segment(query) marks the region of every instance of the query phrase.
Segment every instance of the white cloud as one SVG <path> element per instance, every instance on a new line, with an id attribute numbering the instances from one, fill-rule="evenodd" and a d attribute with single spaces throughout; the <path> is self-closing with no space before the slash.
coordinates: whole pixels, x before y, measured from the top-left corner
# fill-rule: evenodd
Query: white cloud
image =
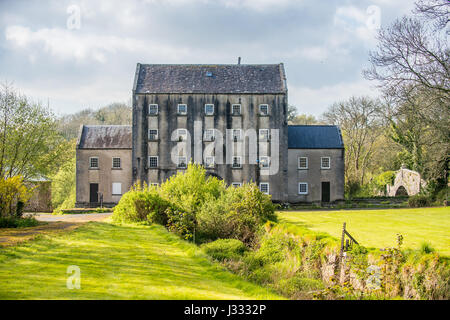
<path id="1" fill-rule="evenodd" d="M 353 96 L 361 96 L 361 95 L 374 97 L 379 94 L 378 90 L 373 87 L 373 83 L 362 79 L 348 83 L 339 83 L 332 85 L 315 88 L 300 86 L 292 86 L 288 84 L 289 94 L 289 104 L 296 106 L 299 113 L 308 113 L 318 116 L 328 109 L 327 108 L 335 102 L 345 100 Z"/>
<path id="2" fill-rule="evenodd" d="M 16 25 L 7 27 L 5 33 L 6 40 L 13 42 L 18 48 L 30 48 L 34 46 L 42 46 L 44 52 L 62 60 L 73 60 L 79 61 L 91 60 L 102 63 L 106 63 L 108 54 L 113 54 L 119 51 L 130 52 L 137 52 L 146 54 L 150 57 L 157 58 L 174 59 L 180 54 L 186 53 L 188 49 L 178 47 L 174 48 L 163 44 L 150 41 L 143 41 L 132 38 L 124 38 L 113 36 L 105 36 L 93 34 L 85 34 L 75 31 L 59 28 L 45 28 L 34 31 L 26 27 Z"/>

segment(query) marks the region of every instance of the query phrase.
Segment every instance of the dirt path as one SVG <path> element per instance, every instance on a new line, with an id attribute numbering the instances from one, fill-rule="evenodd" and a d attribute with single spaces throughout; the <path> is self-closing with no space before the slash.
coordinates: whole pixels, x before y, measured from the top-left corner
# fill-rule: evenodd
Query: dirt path
<path id="1" fill-rule="evenodd" d="M 6 228 L 0 229 L 0 247 L 15 245 L 19 243 L 33 239 L 40 235 L 60 233 L 63 232 L 67 232 L 75 229 L 87 222 L 92 221 L 101 221 L 109 217 L 112 213 L 102 213 L 98 214 L 84 214 L 62 215 L 37 214 L 35 218 L 43 223 L 35 227 L 21 228 Z"/>

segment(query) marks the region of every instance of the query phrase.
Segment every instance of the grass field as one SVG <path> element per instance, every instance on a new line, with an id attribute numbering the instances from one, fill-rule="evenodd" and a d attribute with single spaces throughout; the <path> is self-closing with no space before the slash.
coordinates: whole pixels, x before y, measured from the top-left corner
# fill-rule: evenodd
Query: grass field
<path id="1" fill-rule="evenodd" d="M 437 208 L 397 209 L 375 210 L 351 210 L 329 211 L 286 211 L 278 212 L 281 221 L 308 228 L 312 230 L 325 232 L 339 239 L 342 231 L 342 224 L 346 221 L 348 230 L 363 247 L 380 248 L 396 245 L 396 234 L 401 233 L 404 238 L 403 248 L 418 249 L 423 242 L 427 242 L 442 255 L 450 256 L 450 207 Z"/>
<path id="2" fill-rule="evenodd" d="M 212 263 L 200 249 L 194 245 L 181 240 L 160 226 L 120 226 L 107 223 L 91 222 L 67 234 L 45 236 L 18 246 L 0 248 L 0 299 L 276 299 L 280 297 L 264 288 L 245 281 L 216 264 Z M 67 289 L 66 282 L 68 277 L 67 268 L 71 265 L 77 265 L 81 271 L 81 289 Z"/>

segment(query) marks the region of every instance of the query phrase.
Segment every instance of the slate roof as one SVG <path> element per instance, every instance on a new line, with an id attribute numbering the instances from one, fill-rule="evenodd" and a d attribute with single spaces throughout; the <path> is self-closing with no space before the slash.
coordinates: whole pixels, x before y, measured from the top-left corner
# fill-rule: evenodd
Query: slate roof
<path id="1" fill-rule="evenodd" d="M 287 89 L 285 73 L 283 64 L 271 64 L 249 65 L 250 64 L 218 65 L 158 64 L 139 64 L 138 62 L 135 77 L 135 81 L 133 89 L 137 93 L 197 93 L 224 94 L 228 93 L 232 94 L 247 93 L 285 93 Z"/>
<path id="2" fill-rule="evenodd" d="M 288 149 L 340 149 L 344 148 L 341 132 L 339 126 L 329 125 L 293 125 L 288 127 Z"/>
<path id="3" fill-rule="evenodd" d="M 78 149 L 132 149 L 132 127 L 129 125 L 81 125 L 77 146 Z"/>

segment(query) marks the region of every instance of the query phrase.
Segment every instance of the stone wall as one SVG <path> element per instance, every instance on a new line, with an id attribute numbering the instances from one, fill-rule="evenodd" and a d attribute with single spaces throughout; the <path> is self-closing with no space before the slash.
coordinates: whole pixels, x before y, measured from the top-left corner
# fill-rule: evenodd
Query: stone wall
<path id="1" fill-rule="evenodd" d="M 420 173 L 403 167 L 397 171 L 394 183 L 393 185 L 387 185 L 387 195 L 391 197 L 395 197 L 401 193 L 402 187 L 406 190 L 408 196 L 416 195 L 426 186 L 426 182 L 421 178 Z"/>

